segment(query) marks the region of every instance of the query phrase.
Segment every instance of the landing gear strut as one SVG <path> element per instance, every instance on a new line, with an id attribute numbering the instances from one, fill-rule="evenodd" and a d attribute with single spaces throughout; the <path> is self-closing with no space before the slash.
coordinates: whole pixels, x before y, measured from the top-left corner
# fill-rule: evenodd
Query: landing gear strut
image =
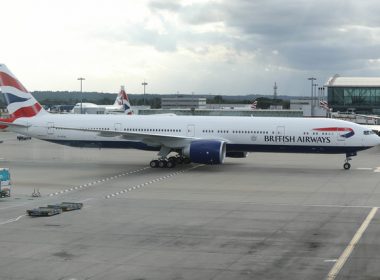
<path id="1" fill-rule="evenodd" d="M 184 157 L 180 151 L 176 150 L 163 146 L 162 146 L 158 154 L 158 159 L 155 159 L 150 162 L 150 167 L 153 168 L 174 168 L 176 165 L 181 164 L 187 164 L 191 163 L 191 161 L 188 157 Z M 171 152 L 176 152 L 177 154 L 178 155 L 168 157 L 168 156 Z"/>
<path id="2" fill-rule="evenodd" d="M 356 152 L 352 152 L 350 153 L 346 153 L 346 159 L 344 164 L 343 167 L 345 170 L 349 170 L 351 168 L 351 164 L 348 162 L 352 160 L 351 156 L 356 156 L 357 154 Z"/>
<path id="3" fill-rule="evenodd" d="M 158 168 L 156 167 L 163 168 L 172 168 L 175 166 L 175 162 L 169 159 L 169 160 L 166 158 L 168 154 L 172 151 L 170 148 L 163 146 L 162 146 L 158 154 L 159 158 L 160 159 L 152 160 L 150 163 L 150 167 L 153 168 Z"/>
<path id="4" fill-rule="evenodd" d="M 173 156 L 169 158 L 169 161 L 173 161 L 176 164 L 187 164 L 191 163 L 191 160 L 189 158 L 178 155 L 177 156 Z"/>

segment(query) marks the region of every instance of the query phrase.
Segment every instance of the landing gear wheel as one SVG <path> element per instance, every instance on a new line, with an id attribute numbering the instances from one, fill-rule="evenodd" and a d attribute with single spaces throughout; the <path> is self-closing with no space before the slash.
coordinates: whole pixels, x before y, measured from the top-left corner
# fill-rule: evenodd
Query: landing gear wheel
<path id="1" fill-rule="evenodd" d="M 351 164 L 347 162 L 345 163 L 344 163 L 343 167 L 345 170 L 349 170 L 351 166 Z"/>
<path id="2" fill-rule="evenodd" d="M 153 168 L 157 168 L 159 164 L 158 160 L 152 160 L 150 163 L 150 167 Z"/>
<path id="3" fill-rule="evenodd" d="M 183 158 L 179 156 L 180 157 L 175 157 L 175 160 L 176 164 L 183 164 Z"/>
<path id="4" fill-rule="evenodd" d="M 158 163 L 158 167 L 163 168 L 167 167 L 167 161 L 165 160 L 160 160 Z"/>
<path id="5" fill-rule="evenodd" d="M 175 163 L 176 162 L 169 160 L 166 165 L 167 168 L 171 168 L 175 167 Z"/>
<path id="6" fill-rule="evenodd" d="M 176 162 L 177 157 L 173 156 L 172 156 L 168 158 L 168 163 L 169 161 Z"/>

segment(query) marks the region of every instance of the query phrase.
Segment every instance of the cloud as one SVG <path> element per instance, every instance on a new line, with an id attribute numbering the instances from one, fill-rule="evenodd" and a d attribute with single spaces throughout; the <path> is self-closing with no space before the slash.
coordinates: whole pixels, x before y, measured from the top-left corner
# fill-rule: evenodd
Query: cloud
<path id="1" fill-rule="evenodd" d="M 255 57 L 255 63 L 274 63 L 284 67 L 293 68 L 297 70 L 326 70 L 333 69 L 338 71 L 353 67 L 359 69 L 367 65 L 369 60 L 375 60 L 379 58 L 377 50 L 380 46 L 380 41 L 378 25 L 380 21 L 378 14 L 380 5 L 373 5 L 373 1 L 354 1 L 348 0 L 326 1 L 287 0 L 286 4 L 281 0 L 264 0 L 206 1 L 189 3 L 185 1 L 172 1 L 156 0 L 150 2 L 149 7 L 153 17 L 158 17 L 165 30 L 164 34 L 158 34 L 148 30 L 138 29 L 143 33 L 131 39 L 139 43 L 150 44 L 160 51 L 176 51 L 182 47 L 192 50 L 199 55 L 209 55 L 209 52 L 195 50 L 204 50 L 217 46 L 224 46 L 235 52 L 237 56 L 247 54 Z M 272 52 L 277 49 L 276 55 Z"/>
<path id="2" fill-rule="evenodd" d="M 100 0 L 95 4 L 88 0 L 83 0 L 79 6 L 72 0 L 61 2 L 58 6 L 46 0 L 39 0 L 37 7 L 26 0 L 17 0 L 7 5 L 7 12 L 3 14 L 4 22 L 11 22 L 16 15 L 21 19 L 4 30 L 4 36 L 11 44 L 1 44 L 2 52 L 12 61 L 18 60 L 21 66 L 28 62 L 26 68 L 43 62 L 48 69 L 55 69 L 57 64 L 69 75 L 73 72 L 88 73 L 86 85 L 90 86 L 91 75 L 95 76 L 94 84 L 106 69 L 112 72 L 110 80 L 113 84 L 125 74 L 130 85 L 134 83 L 139 90 L 142 78 L 149 78 L 153 86 L 155 78 L 160 86 L 159 90 L 166 92 L 175 88 L 180 91 L 202 91 L 215 92 L 219 90 L 243 91 L 271 89 L 274 81 L 278 81 L 279 91 L 294 93 L 297 87 L 302 95 L 302 86 L 310 74 L 324 80 L 334 74 L 377 75 L 380 68 L 380 6 L 372 0 L 233 0 L 144 0 L 138 1 Z M 22 49 L 26 41 L 34 41 L 26 50 Z M 54 78 L 47 73 L 47 81 L 52 84 Z M 97 83 L 95 87 L 106 88 L 105 83 Z M 20 11 L 18 6 L 25 6 L 29 8 Z M 96 60 L 96 67 L 91 66 Z"/>

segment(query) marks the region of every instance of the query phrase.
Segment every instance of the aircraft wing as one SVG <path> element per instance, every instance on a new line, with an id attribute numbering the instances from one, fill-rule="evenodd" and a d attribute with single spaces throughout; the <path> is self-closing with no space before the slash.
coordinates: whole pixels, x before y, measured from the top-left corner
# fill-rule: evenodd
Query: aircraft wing
<path id="1" fill-rule="evenodd" d="M 120 131 L 116 130 L 111 132 L 111 130 L 107 131 L 95 129 L 77 128 L 63 127 L 55 126 L 55 128 L 61 129 L 78 131 L 87 132 L 97 132 L 99 136 L 104 137 L 120 137 L 127 140 L 140 141 L 153 146 L 163 146 L 161 145 L 168 146 L 174 148 L 179 148 L 183 147 L 192 141 L 199 139 L 200 138 L 185 136 L 169 135 L 161 134 L 154 132 L 140 132 Z"/>

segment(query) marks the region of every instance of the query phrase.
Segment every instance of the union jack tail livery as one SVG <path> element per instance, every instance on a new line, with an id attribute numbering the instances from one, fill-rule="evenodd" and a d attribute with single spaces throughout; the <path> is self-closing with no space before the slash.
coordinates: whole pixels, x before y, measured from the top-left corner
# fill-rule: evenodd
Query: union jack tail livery
<path id="1" fill-rule="evenodd" d="M 119 106 L 123 105 L 124 110 L 126 114 L 130 115 L 133 114 L 127 93 L 125 91 L 125 87 L 123 86 L 121 86 L 121 89 L 118 95 L 116 100 L 115 101 L 114 106 L 120 105 Z"/>
<path id="2" fill-rule="evenodd" d="M 7 108 L 11 118 L 5 119 L 9 122 L 12 122 L 17 119 L 23 117 L 29 118 L 38 115 L 47 113 L 38 102 L 26 89 L 8 69 L 4 64 L 0 64 L 0 84 L 1 92 L 4 96 L 7 104 Z"/>
<path id="3" fill-rule="evenodd" d="M 257 103 L 258 103 L 256 99 L 254 102 L 253 100 L 253 103 L 251 105 L 251 109 L 254 110 L 257 108 Z"/>

